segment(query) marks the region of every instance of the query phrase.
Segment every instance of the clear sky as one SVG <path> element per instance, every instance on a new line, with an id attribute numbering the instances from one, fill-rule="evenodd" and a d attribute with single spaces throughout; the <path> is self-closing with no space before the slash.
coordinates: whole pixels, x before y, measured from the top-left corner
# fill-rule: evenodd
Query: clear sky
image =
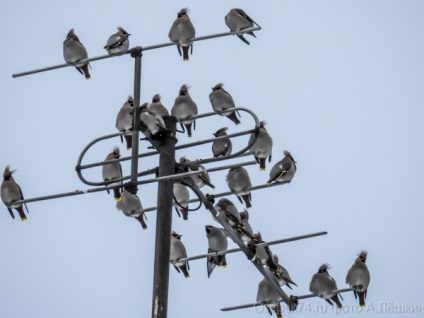
<path id="1" fill-rule="evenodd" d="M 228 31 L 223 18 L 234 7 L 242 8 L 263 27 L 248 47 L 235 36 L 196 43 L 189 62 L 183 62 L 174 46 L 144 53 L 142 71 L 141 102 L 149 102 L 154 94 L 160 93 L 164 104 L 170 109 L 181 85 L 191 85 L 190 93 L 201 114 L 212 110 L 208 96 L 214 84 L 223 82 L 238 106 L 247 107 L 268 123 L 268 130 L 274 140 L 273 157 L 266 172 L 260 172 L 258 166 L 247 167 L 254 185 L 267 182 L 270 168 L 289 150 L 298 163 L 298 172 L 290 185 L 257 191 L 252 194 L 251 225 L 266 241 L 327 230 L 327 236 L 271 247 L 299 287 L 285 291 L 296 296 L 308 293 L 310 279 L 322 263 L 331 263 L 330 273 L 341 287 L 345 287 L 346 274 L 361 248 L 370 251 L 367 263 L 372 275 L 365 309 L 367 317 L 419 317 L 424 310 L 422 296 L 423 274 L 423 179 L 424 55 L 422 1 L 381 0 L 227 1 L 82 1 L 64 2 L 47 0 L 4 2 L 0 14 L 3 49 L 0 72 L 2 120 L 0 170 L 8 164 L 17 171 L 15 177 L 27 198 L 90 188 L 77 178 L 75 167 L 80 151 L 94 138 L 115 132 L 116 114 L 129 94 L 133 93 L 134 60 L 128 55 L 92 63 L 92 79 L 88 81 L 71 67 L 13 80 L 12 73 L 63 63 L 62 44 L 69 30 L 73 27 L 91 57 L 105 54 L 103 47 L 119 25 L 131 33 L 131 46 L 166 43 L 169 29 L 181 7 L 188 7 L 198 36 Z M 146 317 L 150 315 L 154 248 L 155 213 L 148 213 L 148 230 L 143 231 L 139 223 L 117 211 L 113 197 L 104 192 L 29 204 L 30 213 L 26 222 L 12 220 L 4 205 L 0 209 L 0 318 L 45 317 L 79 318 Z M 261 276 L 242 254 L 230 254 L 227 269 L 216 269 L 208 280 L 205 260 L 191 262 L 189 280 L 170 268 L 169 317 L 266 317 L 267 313 L 257 313 L 252 309 L 222 313 L 219 308 L 254 302 Z M 203 207 L 184 221 L 173 214 L 173 229 L 180 234 L 190 256 L 204 253 L 208 249 L 204 225 L 215 224 Z M 198 121 L 191 140 L 179 133 L 178 144 L 209 138 L 219 128 L 228 126 L 230 133 L 253 128 L 253 121 L 244 114 L 238 127 L 223 116 Z M 99 143 L 88 153 L 84 163 L 102 161 L 115 145 L 119 146 L 123 155 L 129 154 L 118 138 Z M 328 311 L 318 316 L 335 316 L 324 300 L 315 298 L 305 302 L 299 313 L 284 313 L 285 317 L 313 317 L 316 310 Z M 156 188 L 155 184 L 138 188 L 144 208 L 156 205 Z M 177 152 L 177 161 L 182 154 L 193 160 L 211 156 L 210 145 Z M 217 189 L 205 192 L 216 193 L 228 190 L 224 171 L 210 176 Z M 353 317 L 358 305 L 352 293 L 344 294 L 345 317 Z M 154 168 L 158 161 L 158 156 L 140 160 L 140 170 Z M 101 181 L 100 167 L 84 173 L 93 181 Z M 401 306 L 392 311 L 419 309 L 421 313 L 389 313 L 394 305 Z M 233 140 L 235 150 L 246 145 L 247 137 Z M 241 211 L 242 206 L 233 195 L 231 199 Z M 140 151 L 147 151 L 147 143 L 140 142 Z M 122 165 L 126 174 L 131 169 L 127 162 Z"/>

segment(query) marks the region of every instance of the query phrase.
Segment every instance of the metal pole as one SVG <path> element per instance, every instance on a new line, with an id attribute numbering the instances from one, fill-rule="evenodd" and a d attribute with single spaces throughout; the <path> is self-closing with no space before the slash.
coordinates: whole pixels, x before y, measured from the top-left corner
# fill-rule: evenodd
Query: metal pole
<path id="1" fill-rule="evenodd" d="M 131 173 L 131 183 L 136 189 L 131 189 L 133 194 L 137 194 L 137 187 L 136 187 L 138 168 L 138 161 L 139 139 L 140 113 L 140 108 L 139 110 L 140 102 L 141 76 L 141 67 L 142 47 L 136 47 L 131 54 L 132 58 L 133 56 L 135 60 L 134 86 L 133 114 L 133 123 L 132 146 Z"/>
<path id="2" fill-rule="evenodd" d="M 170 241 L 172 222 L 173 198 L 173 180 L 169 179 L 159 181 L 158 190 L 158 208 L 156 226 L 155 259 L 154 266 L 153 296 L 152 299 L 152 318 L 167 318 L 167 313 L 168 295 L 169 275 Z M 175 173 L 175 145 L 177 141 L 175 138 L 177 118 L 173 116 L 164 116 L 164 120 L 167 128 L 172 131 L 173 135 L 167 135 L 159 146 L 159 177 L 171 175 Z"/>

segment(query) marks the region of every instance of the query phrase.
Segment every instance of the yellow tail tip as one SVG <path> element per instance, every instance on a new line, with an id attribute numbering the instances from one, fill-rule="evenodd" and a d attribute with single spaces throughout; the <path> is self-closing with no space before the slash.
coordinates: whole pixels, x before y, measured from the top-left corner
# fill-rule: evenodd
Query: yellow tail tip
<path id="1" fill-rule="evenodd" d="M 191 275 L 187 275 L 187 277 L 185 274 L 185 278 L 189 278 L 190 276 Z"/>
<path id="2" fill-rule="evenodd" d="M 116 201 L 121 201 L 122 199 L 122 197 L 118 197 L 120 198 L 115 198 Z"/>
<path id="3" fill-rule="evenodd" d="M 183 58 L 183 61 L 189 61 L 189 58 Z"/>
<path id="4" fill-rule="evenodd" d="M 188 137 L 191 138 L 192 136 L 193 135 L 189 134 Z"/>
<path id="5" fill-rule="evenodd" d="M 86 77 L 86 81 L 87 80 L 91 79 L 91 76 L 87 76 L 89 77 Z"/>
<path id="6" fill-rule="evenodd" d="M 27 220 L 27 217 L 24 217 L 20 219 L 23 221 Z"/>
<path id="7" fill-rule="evenodd" d="M 361 304 L 358 306 L 362 307 L 365 307 L 365 304 Z"/>
<path id="8" fill-rule="evenodd" d="M 260 168 L 260 171 L 265 171 L 267 169 L 265 168 Z"/>
<path id="9" fill-rule="evenodd" d="M 267 183 L 267 186 L 270 186 L 271 184 L 272 183 Z"/>
<path id="10" fill-rule="evenodd" d="M 220 267 L 225 268 L 227 267 L 227 265 L 223 265 Z"/>
<path id="11" fill-rule="evenodd" d="M 146 226 L 141 228 L 143 228 L 143 230 L 147 230 L 149 228 Z"/>

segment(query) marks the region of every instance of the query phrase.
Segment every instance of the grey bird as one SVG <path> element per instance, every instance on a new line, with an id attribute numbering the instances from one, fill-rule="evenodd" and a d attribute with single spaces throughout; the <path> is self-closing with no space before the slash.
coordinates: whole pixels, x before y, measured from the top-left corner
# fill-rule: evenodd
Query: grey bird
<path id="1" fill-rule="evenodd" d="M 230 9 L 230 12 L 225 16 L 225 20 L 226 24 L 232 32 L 237 32 L 236 35 L 244 42 L 249 45 L 251 44 L 244 38 L 243 33 L 237 33 L 245 29 L 251 28 L 255 25 L 260 26 L 249 16 L 248 16 L 244 10 L 238 8 Z M 256 37 L 252 31 L 246 33 L 255 37 Z"/>
<path id="2" fill-rule="evenodd" d="M 278 266 L 274 262 L 273 256 L 269 246 L 265 246 L 259 245 L 258 247 L 258 244 L 265 243 L 262 238 L 262 237 L 259 231 L 258 233 L 254 233 L 252 239 L 246 244 L 249 249 L 254 255 L 253 259 L 251 260 L 255 260 L 259 263 L 263 265 L 267 265 L 271 271 L 272 273 L 276 273 L 277 269 L 278 271 Z"/>
<path id="3" fill-rule="evenodd" d="M 350 287 L 354 288 L 354 292 L 355 298 L 359 298 L 359 304 L 361 307 L 365 306 L 365 299 L 367 294 L 367 290 L 370 282 L 370 274 L 367 265 L 365 264 L 368 252 L 364 250 L 359 254 L 351 268 L 349 270 L 346 277 L 346 282 Z"/>
<path id="4" fill-rule="evenodd" d="M 172 231 L 171 237 L 170 254 L 170 262 L 174 267 L 177 271 L 179 274 L 181 269 L 186 279 L 190 276 L 188 272 L 189 268 L 189 263 L 186 261 L 178 261 L 183 258 L 187 258 L 187 255 L 185 247 L 181 240 L 182 235 L 177 234 L 175 231 Z"/>
<path id="5" fill-rule="evenodd" d="M 256 134 L 252 133 L 249 140 L 249 144 L 253 142 L 255 143 L 252 146 L 249 151 L 254 156 L 256 160 L 260 165 L 260 170 L 266 170 L 266 159 L 267 157 L 270 163 L 272 155 L 272 150 L 273 142 L 271 137 L 268 133 L 265 127 L 266 123 L 262 120 L 259 125 L 259 133 L 257 139 L 255 140 Z"/>
<path id="6" fill-rule="evenodd" d="M 178 182 L 175 182 L 173 186 L 173 191 L 174 207 L 179 217 L 180 215 L 180 211 L 182 215 L 184 220 L 188 220 L 188 202 L 190 198 L 188 187 Z"/>
<path id="7" fill-rule="evenodd" d="M 219 157 L 223 156 L 223 157 L 231 155 L 232 151 L 232 143 L 230 138 L 222 138 L 224 139 L 219 139 L 214 141 L 212 144 L 212 150 L 214 157 Z M 227 132 L 228 128 L 229 127 L 224 127 L 222 128 L 217 130 L 213 135 L 218 138 L 220 137 L 227 136 L 226 130 Z"/>
<path id="8" fill-rule="evenodd" d="M 157 94 L 153 96 L 152 101 L 148 106 L 148 109 L 149 111 L 161 116 L 169 116 L 169 113 L 165 106 L 161 103 L 161 96 L 158 94 Z"/>
<path id="9" fill-rule="evenodd" d="M 228 242 L 225 230 L 221 228 L 216 227 L 209 225 L 205 226 L 206 234 L 208 241 L 208 253 L 212 253 L 223 252 L 227 251 L 228 247 Z M 212 272 L 216 266 L 221 267 L 226 267 L 227 265 L 225 254 L 221 255 L 212 256 L 207 258 L 207 267 L 208 277 L 209 279 Z"/>
<path id="10" fill-rule="evenodd" d="M 114 163 L 109 163 L 102 166 L 102 176 L 106 186 L 113 185 L 117 185 L 117 187 L 113 188 L 114 193 L 114 197 L 116 201 L 121 201 L 120 186 L 122 181 L 111 183 L 114 179 L 122 178 L 122 168 L 120 162 L 112 162 Z M 118 147 L 114 147 L 112 152 L 107 155 L 104 161 L 105 162 L 121 158 L 120 157 L 120 151 Z M 106 191 L 109 193 L 109 190 Z"/>
<path id="11" fill-rule="evenodd" d="M 213 110 L 218 113 L 222 116 L 225 116 L 238 125 L 240 122 L 237 116 L 235 111 L 226 111 L 229 109 L 236 107 L 233 99 L 229 93 L 223 88 L 223 84 L 221 83 L 215 85 L 212 89 L 212 91 L 209 95 L 209 97 Z"/>
<path id="12" fill-rule="evenodd" d="M 71 29 L 68 33 L 66 38 L 63 44 L 63 52 L 64 58 L 66 63 L 71 64 L 75 64 L 76 69 L 82 74 L 84 75 L 87 80 L 91 78 L 88 69 L 89 63 L 77 63 L 80 61 L 88 58 L 88 55 L 86 49 L 77 36 L 74 32 L 74 29 Z"/>
<path id="13" fill-rule="evenodd" d="M 181 57 L 181 47 L 183 51 L 183 60 L 188 62 L 189 58 L 189 49 L 191 46 L 191 54 L 193 54 L 193 48 L 192 39 L 195 38 L 195 29 L 189 18 L 188 14 L 188 8 L 182 8 L 177 15 L 177 19 L 173 23 L 169 32 L 169 39 L 173 42 L 177 42 L 177 48 Z"/>
<path id="14" fill-rule="evenodd" d="M 136 194 L 133 194 L 128 191 L 124 189 L 122 193 L 122 200 L 118 201 L 116 205 L 117 209 L 122 211 L 126 216 L 135 218 L 139 221 L 141 225 L 144 230 L 148 228 L 144 220 L 145 216 L 143 212 L 139 211 L 142 210 L 142 206 L 141 202 L 139 198 Z"/>
<path id="15" fill-rule="evenodd" d="M 244 211 L 240 212 L 239 213 L 241 221 L 242 229 L 243 229 L 243 233 L 239 233 L 241 234 L 241 239 L 246 243 L 250 241 L 253 237 L 254 234 L 252 229 L 249 223 L 249 214 L 247 210 L 245 209 Z"/>
<path id="16" fill-rule="evenodd" d="M 228 173 L 226 177 L 226 180 L 228 184 L 229 189 L 236 195 L 241 204 L 244 200 L 244 202 L 247 208 L 252 207 L 251 202 L 251 193 L 249 189 L 253 186 L 252 185 L 249 175 L 247 171 L 244 167 L 240 166 L 238 167 L 234 167 L 230 168 Z"/>
<path id="17" fill-rule="evenodd" d="M 132 147 L 132 141 L 133 119 L 133 100 L 132 96 L 128 96 L 128 98 L 123 105 L 119 111 L 117 115 L 115 128 L 116 127 L 120 132 L 124 132 L 124 136 L 126 141 L 127 150 L 130 150 Z M 122 135 L 121 140 L 122 142 Z"/>
<path id="18" fill-rule="evenodd" d="M 189 118 L 198 115 L 198 110 L 197 106 L 192 99 L 188 91 L 188 85 L 182 85 L 179 91 L 179 94 L 175 100 L 174 104 L 171 110 L 171 115 L 177 117 L 183 130 L 185 126 L 187 131 L 188 137 L 192 137 L 192 124 L 194 124 L 194 130 L 195 128 L 195 121 Z"/>
<path id="19" fill-rule="evenodd" d="M 110 55 L 115 54 L 121 54 L 126 53 L 129 47 L 129 40 L 128 38 L 130 35 L 126 30 L 121 27 L 117 27 L 118 31 L 114 34 L 110 36 L 104 48 Z"/>
<path id="20" fill-rule="evenodd" d="M 277 183 L 290 183 L 294 176 L 297 168 L 296 166 L 296 162 L 288 151 L 284 151 L 285 157 L 280 161 L 275 164 L 272 168 L 270 172 L 270 177 L 267 183 L 269 185 L 274 182 Z"/>
<path id="21" fill-rule="evenodd" d="M 214 215 L 215 219 L 219 219 L 227 223 L 234 229 L 240 233 L 244 233 L 242 225 L 240 216 L 233 202 L 226 198 L 221 198 L 214 206 L 216 210 L 218 213 L 218 215 Z"/>
<path id="22" fill-rule="evenodd" d="M 11 170 L 9 165 L 5 168 L 3 176 L 3 180 L 0 187 L 1 198 L 3 202 L 6 206 L 12 218 L 15 218 L 12 209 L 16 209 L 19 214 L 22 221 L 28 220 L 24 212 L 22 204 L 15 204 L 16 201 L 24 200 L 21 188 L 15 181 L 12 175 L 16 170 Z M 28 213 L 28 209 L 25 204 L 27 211 Z"/>
<path id="23" fill-rule="evenodd" d="M 277 269 L 274 274 L 280 286 L 286 285 L 288 288 L 292 289 L 291 285 L 290 284 L 297 286 L 297 284 L 293 282 L 286 268 L 282 266 L 279 262 L 277 254 L 273 254 L 273 263 L 277 265 Z"/>
<path id="24" fill-rule="evenodd" d="M 140 128 L 143 133 L 149 138 L 158 139 L 162 137 L 170 132 L 166 127 L 164 120 L 161 116 L 149 111 L 148 107 L 148 103 L 144 103 L 144 104 L 140 106 Z"/>
<path id="25" fill-rule="evenodd" d="M 282 318 L 281 307 L 279 300 L 281 298 L 279 294 L 275 291 L 271 284 L 270 284 L 266 278 L 265 278 L 259 283 L 258 288 L 258 290 L 256 300 L 259 303 L 265 304 L 266 307 L 271 316 L 272 315 L 271 308 L 275 313 L 278 318 Z"/>
<path id="26" fill-rule="evenodd" d="M 216 187 L 210 182 L 210 178 L 208 173 L 205 169 L 205 167 L 199 164 L 195 164 L 193 163 L 191 164 L 183 167 L 186 172 L 202 171 L 203 170 L 204 171 L 198 174 L 192 175 L 191 176 L 191 180 L 200 188 L 206 185 L 214 189 Z M 181 157 L 180 159 L 180 163 L 191 163 L 191 161 L 185 157 Z"/>
<path id="27" fill-rule="evenodd" d="M 330 276 L 328 272 L 329 266 L 328 264 L 324 264 L 320 266 L 320 267 L 317 273 L 314 274 L 311 280 L 309 290 L 317 296 L 324 299 L 331 305 L 333 305 L 332 301 L 336 304 L 338 308 L 341 308 L 342 306 L 335 291 L 337 290 L 337 286 L 335 280 Z"/>

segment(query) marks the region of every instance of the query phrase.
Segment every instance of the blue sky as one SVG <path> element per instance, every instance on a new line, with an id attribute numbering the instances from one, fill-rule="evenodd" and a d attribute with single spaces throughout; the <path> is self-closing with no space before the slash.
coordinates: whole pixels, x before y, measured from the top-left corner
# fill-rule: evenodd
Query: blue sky
<path id="1" fill-rule="evenodd" d="M 148 3 L 137 1 L 90 3 L 77 0 L 71 4 L 48 0 L 29 3 L 21 0 L 5 3 L 0 13 L 4 48 L 0 76 L 2 103 L 1 147 L 0 168 L 8 165 L 17 170 L 15 177 L 27 198 L 88 188 L 76 176 L 75 167 L 80 151 L 94 138 L 115 132 L 116 113 L 133 89 L 134 62 L 129 55 L 92 63 L 91 80 L 87 81 L 72 67 L 15 79 L 13 73 L 63 63 L 62 44 L 70 28 L 74 28 L 90 57 L 103 55 L 107 38 L 121 25 L 131 34 L 131 46 L 168 42 L 168 31 L 179 10 L 187 6 L 198 36 L 227 31 L 223 17 L 234 7 L 243 8 L 262 28 L 248 46 L 234 36 L 196 43 L 190 62 L 183 62 L 174 46 L 144 53 L 142 69 L 141 102 L 149 102 L 154 94 L 161 93 L 164 105 L 170 109 L 181 85 L 191 85 L 190 93 L 201 113 L 212 111 L 208 96 L 214 84 L 223 82 L 238 106 L 249 108 L 269 124 L 267 128 L 274 140 L 273 159 L 264 173 L 256 165 L 248 168 L 253 184 L 265 184 L 271 166 L 282 158 L 284 149 L 289 150 L 298 163 L 298 172 L 290 185 L 257 191 L 252 194 L 251 223 L 254 230 L 261 232 L 265 241 L 327 230 L 327 236 L 272 247 L 299 287 L 286 293 L 299 295 L 307 293 L 311 277 L 322 263 L 331 263 L 330 273 L 342 288 L 348 270 L 361 248 L 369 251 L 368 264 L 372 277 L 367 299 L 367 317 L 410 317 L 417 313 L 389 313 L 391 305 L 424 307 L 421 296 L 423 256 L 421 252 L 424 196 L 422 189 L 424 152 L 422 147 L 423 125 L 424 43 L 422 39 L 424 4 L 420 1 L 273 1 L 222 1 L 207 3 L 196 1 L 159 1 Z M 4 206 L 0 218 L 1 265 L 0 280 L 0 317 L 137 317 L 150 315 L 153 265 L 155 213 L 148 213 L 148 230 L 143 231 L 138 223 L 117 211 L 111 195 L 97 193 L 29 204 L 28 221 L 12 220 Z M 269 314 L 247 310 L 221 313 L 220 308 L 254 301 L 261 276 L 243 255 L 232 254 L 227 257 L 228 268 L 215 270 L 211 278 L 207 278 L 205 261 L 192 261 L 189 280 L 170 268 L 169 316 L 236 317 L 262 317 Z M 173 214 L 173 229 L 181 234 L 189 255 L 204 253 L 208 249 L 204 225 L 215 223 L 203 208 L 184 221 Z M 252 128 L 253 121 L 244 114 L 238 127 L 223 116 L 199 121 L 191 139 L 178 134 L 178 144 L 209 138 L 219 128 L 228 126 L 230 133 Z M 96 145 L 87 155 L 83 163 L 102 161 L 116 144 L 124 155 L 129 154 L 117 138 Z M 320 299 L 310 299 L 299 312 L 284 316 L 310 317 L 326 303 Z M 156 205 L 156 184 L 140 187 L 139 195 L 144 207 Z M 184 155 L 193 160 L 211 156 L 210 145 L 178 152 L 177 159 Z M 224 171 L 210 175 L 217 192 L 227 191 Z M 359 307 L 352 293 L 343 295 L 348 317 Z M 158 165 L 157 156 L 139 160 L 140 169 L 148 169 Z M 101 170 L 97 167 L 84 175 L 92 180 L 101 181 Z M 248 138 L 233 140 L 233 148 L 244 146 Z M 140 142 L 140 151 L 146 151 L 148 144 Z M 124 172 L 130 173 L 128 162 L 122 165 Z M 229 197 L 242 210 L 235 197 Z M 251 161 L 250 156 L 239 161 Z"/>

